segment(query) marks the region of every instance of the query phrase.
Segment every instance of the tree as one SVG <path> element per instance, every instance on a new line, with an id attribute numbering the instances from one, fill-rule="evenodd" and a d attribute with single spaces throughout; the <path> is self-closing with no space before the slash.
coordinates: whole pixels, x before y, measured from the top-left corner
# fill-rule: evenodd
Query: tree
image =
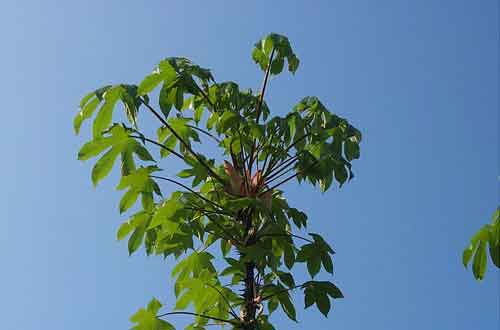
<path id="1" fill-rule="evenodd" d="M 194 321 L 187 329 L 199 330 L 210 324 L 230 325 L 234 329 L 274 329 L 268 318 L 279 306 L 290 319 L 296 321 L 296 310 L 290 295 L 291 290 L 303 290 L 305 308 L 315 305 L 323 315 L 328 316 L 332 300 L 344 297 L 339 288 L 329 281 L 315 279 L 322 267 L 329 273 L 333 273 L 332 248 L 318 233 L 300 235 L 298 231 L 306 229 L 308 219 L 306 214 L 288 204 L 281 187 L 292 180 L 317 186 L 324 192 L 334 185 L 340 187 L 352 178 L 351 161 L 359 158 L 361 133 L 344 119 L 332 113 L 315 97 L 305 97 L 284 117 L 270 116 L 270 109 L 264 98 L 270 77 L 281 73 L 285 67 L 293 74 L 299 66 L 299 61 L 285 36 L 270 34 L 255 44 L 251 57 L 264 73 L 262 88 L 258 93 L 241 89 L 234 81 L 216 82 L 210 70 L 199 66 L 185 58 L 173 57 L 165 59 L 137 85 L 121 84 L 105 86 L 90 93 L 81 100 L 80 109 L 74 120 L 74 129 L 78 135 L 82 123 L 96 113 L 92 127 L 92 138 L 80 148 L 77 159 L 84 160 L 99 156 L 92 169 L 91 178 L 95 186 L 110 173 L 115 164 L 119 164 L 121 176 L 117 189 L 125 191 L 119 203 L 119 213 L 137 209 L 120 227 L 117 234 L 119 241 L 128 237 L 129 255 L 144 245 L 147 255 L 172 256 L 178 261 L 172 272 L 175 282 L 176 304 L 173 311 L 160 313 L 161 304 L 156 298 L 130 318 L 136 330 L 175 329 L 167 320 L 177 314 L 194 315 Z M 161 175 L 160 162 L 162 158 L 174 159 L 186 167 L 177 174 L 177 179 Z M 154 139 L 138 126 L 140 116 L 149 114 L 160 123 Z M 297 284 L 291 271 L 296 264 L 305 264 L 312 280 Z M 212 143 L 218 152 L 214 158 L 196 151 L 201 143 Z M 164 197 L 162 183 L 182 189 Z M 120 104 L 123 108 L 122 122 L 113 122 L 119 115 L 113 111 Z M 215 256 L 228 267 L 219 270 L 214 264 Z M 149 150 L 158 148 L 159 159 Z M 158 109 L 151 101 L 153 97 L 158 99 Z"/>
<path id="2" fill-rule="evenodd" d="M 462 260 L 463 260 L 464 267 L 467 267 L 473 256 L 472 269 L 474 277 L 478 280 L 483 280 L 487 267 L 487 262 L 488 248 L 491 260 L 496 267 L 500 269 L 500 208 L 498 208 L 492 217 L 492 223 L 484 225 L 472 238 L 470 244 L 463 252 Z"/>

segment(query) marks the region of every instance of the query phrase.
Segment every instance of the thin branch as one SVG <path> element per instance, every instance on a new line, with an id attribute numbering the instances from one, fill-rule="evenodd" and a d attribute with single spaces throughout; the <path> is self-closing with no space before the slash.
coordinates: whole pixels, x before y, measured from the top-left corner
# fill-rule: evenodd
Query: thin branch
<path id="1" fill-rule="evenodd" d="M 217 221 L 216 221 L 207 213 L 203 211 L 199 211 L 202 213 L 220 229 L 227 237 L 226 239 L 232 242 L 234 246 L 235 245 L 240 245 L 238 240 L 233 237 L 224 227 L 224 226 Z"/>
<path id="2" fill-rule="evenodd" d="M 184 156 L 183 156 L 174 150 L 170 148 L 166 147 L 166 146 L 151 139 L 144 137 L 132 135 L 129 135 L 129 137 L 138 139 L 146 141 L 158 146 L 166 150 L 175 155 L 181 159 L 185 161 L 185 160 Z"/>
<path id="3" fill-rule="evenodd" d="M 275 48 L 273 48 L 270 55 L 269 59 L 269 63 L 267 68 L 266 71 L 262 87 L 259 102 L 256 108 L 256 115 L 257 115 L 256 119 L 256 123 L 258 123 L 260 116 L 261 112 L 261 108 L 263 101 L 266 88 L 270 71 L 272 62 L 274 56 L 275 50 Z"/>
<path id="4" fill-rule="evenodd" d="M 295 169 L 293 168 L 295 167 L 289 167 L 286 171 L 278 175 L 267 181 L 266 180 L 266 184 L 269 184 L 274 181 L 286 175 Z"/>
<path id="5" fill-rule="evenodd" d="M 151 178 L 154 178 L 162 180 L 173 183 L 184 188 L 185 189 L 194 194 L 199 198 L 223 210 L 223 207 L 216 203 L 206 198 L 197 192 L 185 185 L 172 179 L 171 179 L 164 177 L 154 175 L 150 175 Z"/>
<path id="6" fill-rule="evenodd" d="M 272 169 L 268 172 L 269 177 L 265 177 L 265 180 L 269 180 L 268 182 L 272 181 L 278 175 L 283 172 L 287 170 L 288 166 L 292 165 L 297 159 L 298 161 L 298 155 L 294 155 L 294 156 L 284 161 L 283 161 L 273 169 Z M 275 171 L 274 173 L 272 172 Z"/>
<path id="7" fill-rule="evenodd" d="M 271 158 L 268 157 L 270 157 L 272 153 L 268 152 L 266 155 L 264 162 L 264 163 L 262 166 L 262 171 L 264 178 L 268 169 L 266 169 L 266 168 L 268 160 L 272 160 L 272 156 Z M 267 140 L 268 145 L 272 144 L 272 142 L 277 131 L 276 128 L 270 135 L 270 136 Z M 264 149 L 264 148 L 265 147 L 261 148 Z"/>
<path id="8" fill-rule="evenodd" d="M 271 68 L 271 66 L 275 51 L 275 48 L 273 48 L 270 55 L 269 60 L 268 66 L 266 69 L 266 71 L 258 102 L 255 109 L 256 113 L 256 124 L 258 124 L 260 117 L 262 104 L 264 99 L 265 92 L 267 85 L 270 72 Z M 248 169 L 250 173 L 251 173 L 254 160 L 255 156 L 254 154 L 255 152 L 255 139 L 254 139 L 251 152 L 250 155 L 250 159 Z"/>
<path id="9" fill-rule="evenodd" d="M 170 312 L 162 314 L 157 316 L 157 318 L 159 318 L 171 315 L 188 315 L 195 316 L 211 320 L 227 323 L 232 324 L 238 324 L 239 322 L 219 318 L 206 315 L 202 314 L 195 313 L 189 312 L 184 312 L 181 311 L 177 312 Z"/>
<path id="10" fill-rule="evenodd" d="M 214 210 L 207 210 L 202 208 L 196 207 L 185 207 L 185 209 L 190 210 L 207 213 L 211 214 L 215 214 L 223 216 L 231 216 L 233 215 L 222 211 Z"/>
<path id="11" fill-rule="evenodd" d="M 245 157 L 245 152 L 243 146 L 241 131 L 239 130 L 238 130 L 240 146 L 240 156 L 242 164 L 242 177 L 244 177 L 245 181 L 245 186 L 248 192 L 249 190 L 250 192 L 249 179 L 248 177 L 247 179 L 247 169 L 245 166 L 245 162 L 246 164 L 247 157 Z"/>
<path id="12" fill-rule="evenodd" d="M 212 101 L 211 101 L 206 93 L 200 88 L 196 82 L 195 83 L 195 84 L 197 88 L 202 95 L 209 104 L 213 109 L 215 111 L 216 111 L 215 106 Z"/>
<path id="13" fill-rule="evenodd" d="M 277 169 L 278 168 L 283 165 L 283 162 L 279 164 L 276 168 L 274 168 L 277 163 L 278 159 L 274 160 L 272 157 L 271 160 L 269 164 L 268 169 L 265 171 L 264 176 L 266 176 L 272 172 L 272 171 Z M 292 147 L 293 147 L 299 142 L 303 140 L 309 136 L 313 134 L 311 133 L 307 133 L 302 136 L 289 145 L 285 151 L 285 153 L 289 154 L 288 153 Z M 292 158 L 297 156 L 301 151 L 298 151 L 296 155 L 294 156 L 289 156 L 292 157 Z"/>
<path id="14" fill-rule="evenodd" d="M 224 296 L 220 290 L 214 286 L 210 284 L 206 283 L 206 285 L 210 287 L 219 293 L 219 295 L 223 298 L 225 302 L 228 306 L 230 308 L 230 312 L 233 317 L 238 318 L 238 316 L 237 314 L 232 307 L 226 296 Z"/>
<path id="15" fill-rule="evenodd" d="M 310 243 L 314 243 L 315 242 L 307 238 L 297 235 L 290 233 L 284 233 L 282 234 L 278 233 L 274 234 L 272 233 L 270 234 L 263 234 L 257 237 L 257 239 L 268 236 L 271 237 L 275 236 L 292 237 L 299 239 L 301 239 Z"/>
<path id="16" fill-rule="evenodd" d="M 202 160 L 197 153 L 195 153 L 188 143 L 181 138 L 181 137 L 168 123 L 159 113 L 141 98 L 140 97 L 141 102 L 145 105 L 148 110 L 153 113 L 156 118 L 181 142 L 184 146 L 196 159 L 200 164 L 206 168 L 210 175 L 218 180 L 224 184 L 224 182 L 221 177 L 220 177 L 213 171 L 211 167 Z"/>
<path id="17" fill-rule="evenodd" d="M 271 187 L 260 193 L 259 196 L 261 196 L 266 193 L 291 180 L 301 174 L 302 174 L 316 166 L 322 160 L 326 159 L 327 158 L 323 158 L 321 159 L 317 159 L 312 165 L 301 171 L 299 171 L 287 178 L 283 180 Z M 328 155 L 327 157 L 331 156 L 332 155 Z"/>
<path id="18" fill-rule="evenodd" d="M 198 127 L 191 125 L 187 124 L 184 126 L 186 126 L 193 129 L 198 131 L 210 137 L 218 143 L 219 143 L 223 142 L 218 138 L 212 134 L 207 131 L 204 130 Z"/>
<path id="19" fill-rule="evenodd" d="M 298 143 L 308 137 L 312 135 L 312 133 L 307 133 L 305 134 L 299 138 L 294 141 L 293 143 L 288 146 L 285 152 L 287 152 Z"/>
<path id="20" fill-rule="evenodd" d="M 298 285 L 297 285 L 293 287 L 281 290 L 269 295 L 263 297 L 261 300 L 262 301 L 268 300 L 270 298 L 295 289 L 303 287 L 305 283 L 302 284 Z"/>

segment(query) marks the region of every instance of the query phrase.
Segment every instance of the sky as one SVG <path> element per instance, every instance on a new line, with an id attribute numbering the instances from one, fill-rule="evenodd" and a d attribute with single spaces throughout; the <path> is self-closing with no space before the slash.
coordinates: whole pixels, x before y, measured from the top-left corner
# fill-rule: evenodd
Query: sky
<path id="1" fill-rule="evenodd" d="M 321 233 L 335 248 L 334 277 L 321 273 L 322 278 L 334 281 L 342 290 L 346 299 L 336 300 L 327 320 L 313 308 L 303 311 L 302 297 L 297 294 L 298 325 L 280 315 L 272 316 L 277 329 L 385 329 L 499 329 L 499 271 L 490 266 L 484 282 L 477 282 L 461 263 L 461 254 L 474 232 L 487 222 L 499 202 L 499 10 L 497 1 L 406 0 L 254 1 L 106 1 L 4 0 L 0 5 L 0 90 L 2 105 L 0 149 L 3 153 L 0 169 L 2 174 L 0 233 L 0 311 L 2 330 L 130 329 L 129 316 L 155 296 L 171 308 L 174 303 L 170 275 L 172 260 L 145 256 L 143 252 L 128 258 L 126 242 L 116 242 L 116 229 L 126 218 L 118 214 L 119 196 L 113 175 L 93 189 L 90 179 L 91 162 L 83 163 L 75 159 L 79 147 L 90 137 L 89 125 L 83 127 L 83 136 L 74 136 L 71 123 L 82 95 L 107 83 L 138 83 L 165 56 L 186 56 L 203 66 L 211 68 L 218 81 L 235 80 L 242 86 L 258 89 L 263 77 L 250 55 L 253 43 L 269 32 L 287 34 L 302 64 L 294 77 L 287 73 L 271 80 L 266 98 L 274 114 L 284 114 L 304 96 L 317 95 L 330 110 L 348 119 L 363 132 L 361 159 L 354 162 L 355 179 L 341 188 L 336 187 L 325 194 L 294 183 L 286 186 L 289 202 L 309 213 L 311 231 Z M 180 316 L 168 320 L 182 327 L 189 320 Z"/>

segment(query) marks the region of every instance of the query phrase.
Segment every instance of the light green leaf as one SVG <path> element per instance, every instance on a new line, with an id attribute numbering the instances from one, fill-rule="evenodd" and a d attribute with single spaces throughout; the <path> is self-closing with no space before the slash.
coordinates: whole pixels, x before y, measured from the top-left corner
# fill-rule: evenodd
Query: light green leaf
<path id="1" fill-rule="evenodd" d="M 109 137 L 103 138 L 99 137 L 96 139 L 90 141 L 83 145 L 78 153 L 78 160 L 87 160 L 98 155 L 104 151 L 112 145 L 113 139 Z"/>
<path id="2" fill-rule="evenodd" d="M 128 222 L 124 222 L 119 228 L 117 234 L 117 240 L 122 240 L 130 234 L 130 233 L 134 228 L 134 226 Z"/>
<path id="3" fill-rule="evenodd" d="M 130 238 L 128 242 L 128 247 L 129 255 L 132 255 L 141 245 L 145 234 L 146 228 L 146 226 L 140 226 L 135 229 Z"/>
<path id="4" fill-rule="evenodd" d="M 96 97 L 82 108 L 75 117 L 73 123 L 74 130 L 76 134 L 79 134 L 80 129 L 83 122 L 85 120 L 91 117 L 93 113 L 101 101 Z"/>
<path id="5" fill-rule="evenodd" d="M 92 174 L 91 176 L 94 187 L 105 177 L 109 174 L 117 158 L 121 151 L 119 148 L 113 147 L 108 151 L 97 161 L 92 170 Z"/>
<path id="6" fill-rule="evenodd" d="M 131 207 L 134 205 L 138 198 L 140 192 L 136 190 L 132 189 L 129 189 L 123 196 L 120 201 L 119 206 L 119 210 L 120 214 L 126 211 Z"/>
<path id="7" fill-rule="evenodd" d="M 474 275 L 478 280 L 482 280 L 486 271 L 487 262 L 486 247 L 486 243 L 483 241 L 481 241 L 476 251 L 473 262 L 473 271 Z"/>
<path id="8" fill-rule="evenodd" d="M 115 86 L 107 90 L 104 94 L 104 103 L 100 109 L 94 121 L 93 128 L 93 137 L 96 138 L 101 135 L 104 130 L 111 124 L 112 118 L 113 110 L 117 102 L 121 97 L 121 93 L 123 92 L 123 88 L 120 86 Z"/>

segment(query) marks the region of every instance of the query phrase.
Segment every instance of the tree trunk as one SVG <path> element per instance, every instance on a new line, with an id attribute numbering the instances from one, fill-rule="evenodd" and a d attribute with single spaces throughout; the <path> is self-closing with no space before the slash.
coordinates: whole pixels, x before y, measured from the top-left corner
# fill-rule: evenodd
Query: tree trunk
<path id="1" fill-rule="evenodd" d="M 245 330 L 252 330 L 256 329 L 256 324 L 255 320 L 256 316 L 256 306 L 255 302 L 256 294 L 256 287 L 254 269 L 255 271 L 255 264 L 252 262 L 246 262 L 245 265 L 244 291 L 243 295 L 245 302 L 241 309 L 240 314 L 241 319 L 245 324 Z M 244 223 L 246 228 L 245 242 L 245 246 L 249 246 L 254 244 L 254 231 L 252 227 L 252 222 L 251 215 L 250 215 L 244 219 Z M 246 256 L 241 253 L 240 260 Z"/>

